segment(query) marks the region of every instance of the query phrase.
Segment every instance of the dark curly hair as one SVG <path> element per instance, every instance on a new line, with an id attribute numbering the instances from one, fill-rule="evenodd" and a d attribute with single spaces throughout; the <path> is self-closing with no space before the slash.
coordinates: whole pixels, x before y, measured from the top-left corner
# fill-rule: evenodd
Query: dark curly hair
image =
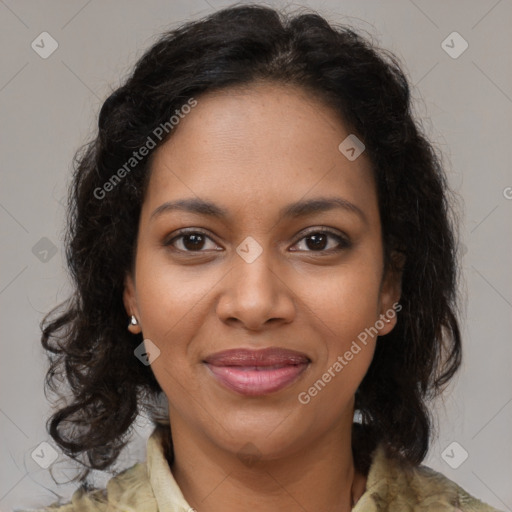
<path id="1" fill-rule="evenodd" d="M 413 117 L 410 86 L 396 56 L 349 27 L 331 24 L 314 12 L 291 15 L 258 5 L 229 7 L 165 33 L 140 57 L 128 79 L 105 100 L 98 117 L 98 134 L 75 155 L 73 180 L 68 201 L 66 256 L 75 289 L 69 299 L 49 312 L 41 322 L 42 343 L 51 361 L 44 387 L 65 396 L 59 386 L 63 381 L 69 386 L 68 401 L 47 420 L 48 432 L 63 451 L 87 469 L 72 480 L 84 481 L 92 469 L 103 470 L 113 465 L 132 432 L 137 415 L 146 410 L 158 428 L 170 429 L 168 421 L 158 415 L 154 406 L 163 393 L 150 368 L 134 357 L 134 348 L 142 342 L 142 336 L 127 332 L 128 317 L 122 301 L 125 275 L 133 269 L 140 212 L 149 177 L 152 151 L 105 191 L 115 173 L 145 144 L 152 132 L 188 101 L 208 91 L 261 81 L 297 86 L 338 113 L 343 123 L 364 142 L 377 185 L 386 269 L 402 270 L 402 291 L 397 325 L 376 348 L 373 360 L 355 396 L 355 409 L 360 411 L 360 421 L 353 424 L 353 452 L 357 470 L 367 473 L 375 445 L 382 442 L 389 454 L 416 466 L 426 457 L 434 428 L 428 401 L 439 395 L 461 364 L 461 341 L 457 315 L 458 274 L 456 232 L 457 223 L 441 159 Z M 172 131 L 156 143 L 157 148 L 171 135 Z M 169 453 L 172 458 L 172 441 L 169 429 Z M 406 256 L 401 266 L 395 254 Z M 78 454 L 87 454 L 87 460 L 79 461 Z"/>

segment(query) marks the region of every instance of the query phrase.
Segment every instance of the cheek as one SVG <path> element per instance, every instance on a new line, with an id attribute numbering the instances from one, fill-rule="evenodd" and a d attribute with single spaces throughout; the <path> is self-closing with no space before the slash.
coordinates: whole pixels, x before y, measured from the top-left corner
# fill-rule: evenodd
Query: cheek
<path id="1" fill-rule="evenodd" d="M 379 282 L 371 272 L 361 275 L 341 271 L 325 280 L 322 295 L 318 291 L 309 297 L 311 306 L 318 305 L 312 320 L 317 342 L 317 361 L 313 371 L 301 390 L 302 394 L 297 398 L 314 412 L 314 417 L 322 417 L 327 422 L 336 420 L 350 402 L 366 373 L 373 358 L 377 337 L 372 329 L 377 319 L 376 310 Z"/>
<path id="2" fill-rule="evenodd" d="M 329 338 L 336 338 L 341 341 L 356 336 L 361 330 L 374 324 L 378 317 L 379 291 L 381 278 L 379 261 L 371 255 L 365 259 L 363 254 L 354 254 L 347 262 L 336 267 L 332 267 L 326 272 L 313 278 L 309 277 L 301 283 L 302 295 L 312 313 L 318 317 L 331 334 Z"/>
<path id="3" fill-rule="evenodd" d="M 183 383 L 187 382 L 186 389 L 191 392 L 195 385 L 186 374 L 189 342 L 197 335 L 197 330 L 204 319 L 202 300 L 213 285 L 200 279 L 194 278 L 166 262 L 164 258 L 142 252 L 137 262 L 137 298 L 144 338 L 152 341 L 160 351 L 159 356 L 152 362 L 151 367 L 155 377 L 166 394 L 179 402 L 183 394 Z"/>
<path id="4" fill-rule="evenodd" d="M 314 386 L 318 379 L 322 381 L 315 387 L 322 390 L 323 399 L 318 401 L 318 405 L 333 402 L 340 406 L 354 393 L 367 371 L 373 357 L 376 340 L 375 322 L 379 319 L 378 312 L 378 303 L 380 280 L 380 272 L 378 252 L 368 252 L 356 254 L 344 265 L 339 266 L 320 280 L 316 280 L 316 285 L 305 295 L 311 314 L 311 319 L 316 333 L 318 364 L 308 383 Z"/>
<path id="5" fill-rule="evenodd" d="M 151 364 L 152 371 L 164 392 L 173 404 L 186 408 L 189 400 L 189 393 L 193 393 L 198 384 L 190 376 L 188 348 L 192 339 L 197 336 L 198 328 L 204 322 L 204 300 L 213 284 L 196 277 L 192 277 L 190 271 L 180 270 L 160 256 L 152 254 L 142 252 L 137 262 L 137 300 L 142 322 L 143 335 L 145 339 L 149 339 L 159 348 L 160 354 Z"/>
<path id="6" fill-rule="evenodd" d="M 203 304 L 216 282 L 211 272 L 200 272 L 189 267 L 180 268 L 176 265 L 172 265 L 161 250 L 152 253 L 148 250 L 141 251 L 137 261 L 137 301 L 139 306 L 145 337 L 152 337 L 164 344 L 169 340 L 175 341 L 183 338 L 184 330 L 191 328 L 195 325 Z"/>

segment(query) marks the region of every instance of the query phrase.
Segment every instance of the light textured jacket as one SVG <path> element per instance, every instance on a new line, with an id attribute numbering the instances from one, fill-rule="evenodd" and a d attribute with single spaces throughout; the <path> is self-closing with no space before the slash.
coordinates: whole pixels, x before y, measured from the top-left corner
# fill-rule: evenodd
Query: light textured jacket
<path id="1" fill-rule="evenodd" d="M 443 475 L 425 466 L 421 465 L 408 472 L 403 469 L 396 460 L 387 458 L 382 448 L 378 447 L 374 454 L 367 478 L 366 490 L 353 508 L 354 512 L 502 512 L 473 497 L 455 483 Z M 171 471 L 164 454 L 159 431 L 155 430 L 147 441 L 147 457 L 145 463 L 139 462 L 110 479 L 105 489 L 86 492 L 80 489 L 74 492 L 70 502 L 61 505 L 55 503 L 37 512 L 193 512 L 194 510 L 186 501 Z"/>

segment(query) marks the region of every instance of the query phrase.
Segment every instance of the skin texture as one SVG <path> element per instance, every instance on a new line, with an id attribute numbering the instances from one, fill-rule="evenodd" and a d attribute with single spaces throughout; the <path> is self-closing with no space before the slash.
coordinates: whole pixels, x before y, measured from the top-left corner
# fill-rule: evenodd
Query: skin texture
<path id="1" fill-rule="evenodd" d="M 337 114 L 321 101 L 293 86 L 260 83 L 201 95 L 195 108 L 179 122 L 171 138 L 155 151 L 151 165 L 151 176 L 141 213 L 134 275 L 127 275 L 124 298 L 127 314 L 136 316 L 140 324 L 129 329 L 156 344 L 161 352 L 151 367 L 168 400 L 175 457 L 171 469 L 187 501 L 199 512 L 247 510 L 272 511 L 314 510 L 333 511 L 350 510 L 352 494 L 357 500 L 365 489 L 365 476 L 355 472 L 350 446 L 355 393 L 372 360 L 377 338 L 369 338 L 367 345 L 307 404 L 299 403 L 298 394 L 309 389 L 348 349 L 360 333 L 373 324 L 400 299 L 400 277 L 383 273 L 383 251 L 376 189 L 366 153 L 350 162 L 337 147 L 349 134 Z M 305 352 L 312 361 L 298 380 L 280 391 L 265 396 L 247 397 L 226 389 L 212 377 L 202 360 L 211 353 L 233 348 L 259 349 L 274 346 Z M 363 211 L 366 221 L 353 212 L 339 208 L 302 217 L 278 220 L 279 210 L 294 201 L 333 196 L 345 198 Z M 226 220 L 175 210 L 150 218 L 153 211 L 164 202 L 184 198 L 207 199 L 230 211 Z M 262 253 L 251 264 L 243 260 L 235 250 L 249 235 L 262 247 Z M 335 252 L 340 243 L 331 236 L 317 244 L 305 235 L 317 233 L 327 226 L 353 243 Z M 179 238 L 165 246 L 182 228 L 198 228 L 208 235 L 196 251 L 189 237 Z M 378 332 L 381 337 L 392 330 L 397 318 L 393 316 Z M 257 459 L 249 462 L 239 453 L 254 450 Z"/>

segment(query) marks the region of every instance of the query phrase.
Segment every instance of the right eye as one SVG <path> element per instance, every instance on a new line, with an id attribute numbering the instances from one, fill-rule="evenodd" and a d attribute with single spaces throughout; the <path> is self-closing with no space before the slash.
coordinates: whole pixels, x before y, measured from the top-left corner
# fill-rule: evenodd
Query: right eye
<path id="1" fill-rule="evenodd" d="M 207 240 L 213 241 L 205 232 L 195 229 L 180 230 L 174 237 L 164 243 L 165 246 L 170 246 L 179 251 L 184 252 L 205 252 L 203 249 Z M 177 243 L 181 244 L 181 248 L 176 246 Z M 211 248 L 210 250 L 219 250 L 217 249 Z"/>

